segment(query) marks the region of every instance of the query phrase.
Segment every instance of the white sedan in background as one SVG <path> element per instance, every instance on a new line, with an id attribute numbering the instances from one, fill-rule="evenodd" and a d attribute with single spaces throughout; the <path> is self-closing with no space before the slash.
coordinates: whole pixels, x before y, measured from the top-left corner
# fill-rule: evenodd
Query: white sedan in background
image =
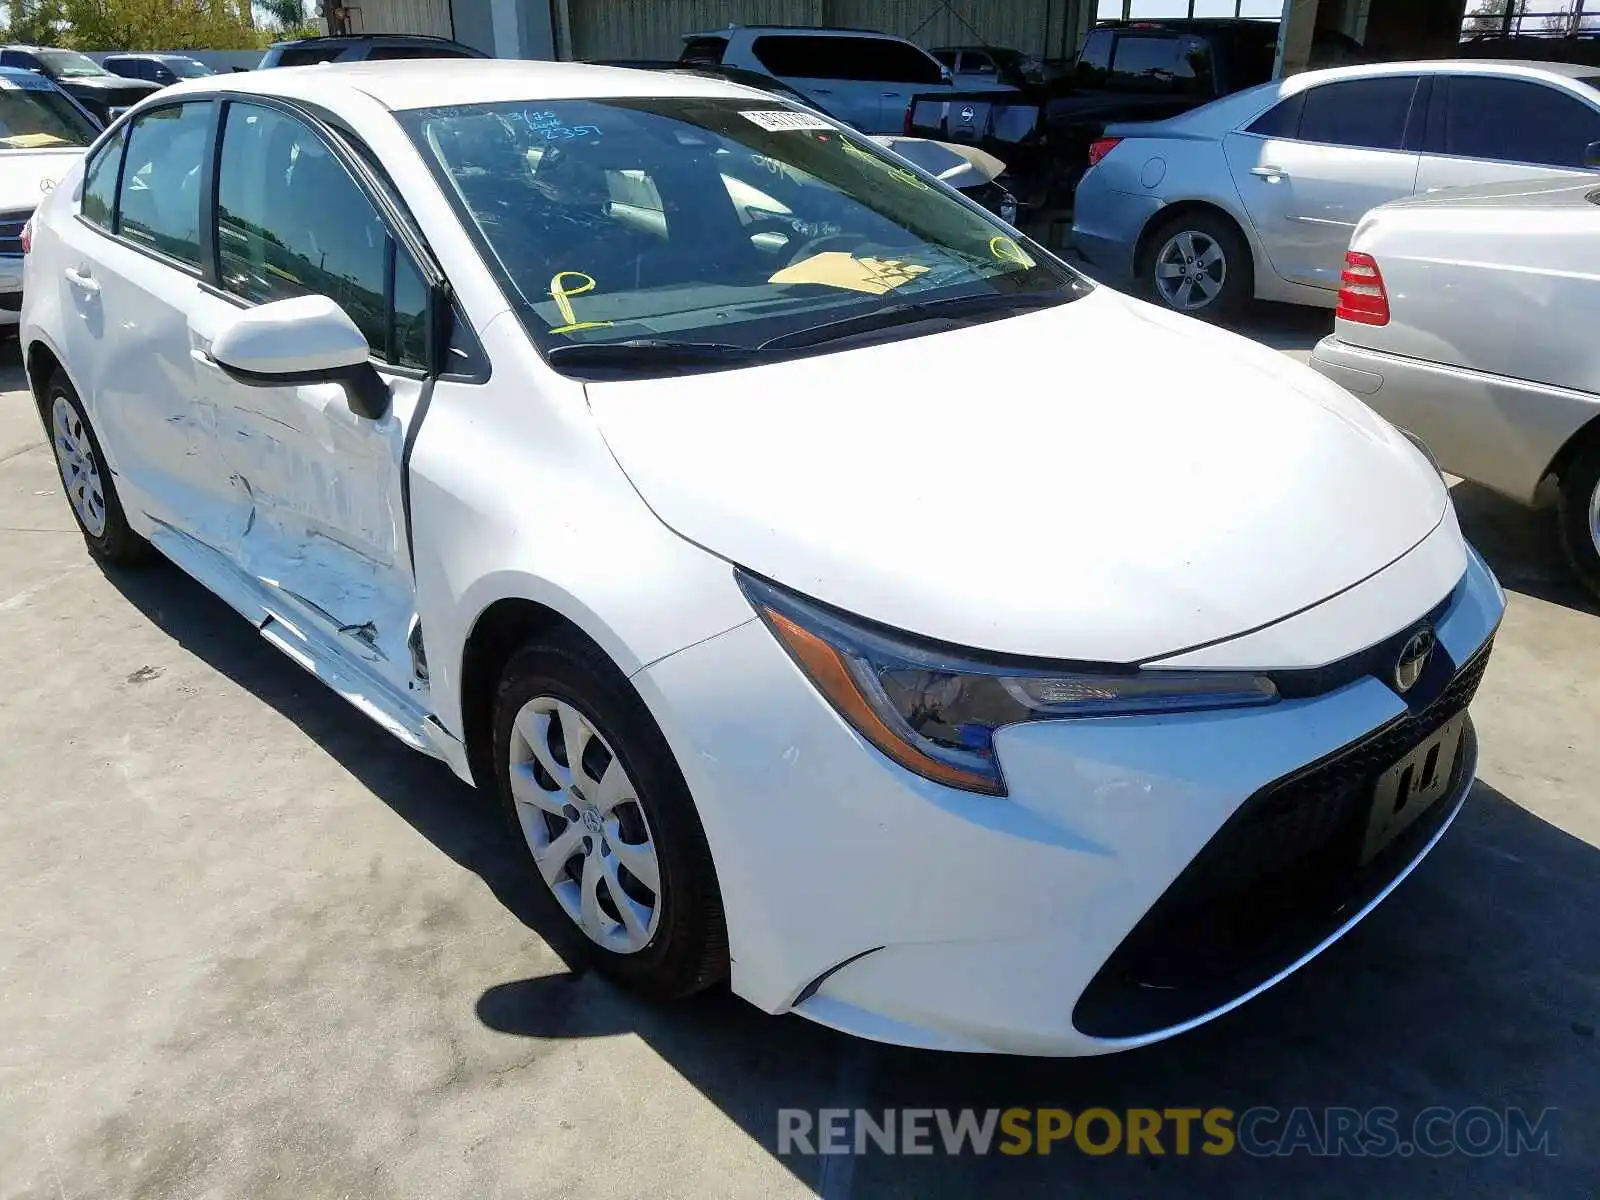
<path id="1" fill-rule="evenodd" d="M 280 70 L 179 84 L 121 120 L 34 217 L 22 335 L 27 373 L 91 553 L 119 567 L 159 551 L 230 602 L 282 651 L 394 735 L 498 796 L 553 906 L 604 971 L 651 996 L 681 996 L 724 979 L 751 1003 L 885 1041 L 965 1050 L 1091 1055 L 1151 1043 L 1229 1010 L 1307 961 L 1385 897 L 1442 836 L 1472 784 L 1477 753 L 1467 707 L 1483 674 L 1504 596 L 1461 535 L 1441 477 L 1411 442 L 1336 386 L 1264 348 L 1096 287 L 950 188 L 835 122 L 725 81 L 572 65 L 423 61 Z M 995 388 L 996 361 L 1036 385 Z"/>
<path id="2" fill-rule="evenodd" d="M 1600 177 L 1579 182 L 1560 179 L 1456 190 L 1379 207 L 1362 220 L 1347 257 L 1335 331 L 1319 344 L 1310 363 L 1388 418 L 1421 437 L 1446 469 L 1530 506 L 1553 501 L 1564 549 L 1581 583 L 1600 598 L 1600 328 Z"/>
<path id="3" fill-rule="evenodd" d="M 75 102 L 46 78 L 30 71 L 0 67 L 0 330 L 17 325 L 21 306 L 24 263 L 22 232 L 34 209 L 98 136 L 99 128 Z"/>
<path id="4" fill-rule="evenodd" d="M 1194 316 L 1221 318 L 1251 298 L 1334 307 L 1350 236 L 1366 211 L 1396 199 L 1465 185 L 1587 175 L 1600 154 L 1600 68 L 1556 63 L 1428 60 L 1313 70 L 1233 95 L 1166 121 L 1111 125 L 1089 151 L 1093 165 L 1077 189 L 1073 238 L 1077 250 L 1114 280 L 1129 281 L 1157 303 Z"/>

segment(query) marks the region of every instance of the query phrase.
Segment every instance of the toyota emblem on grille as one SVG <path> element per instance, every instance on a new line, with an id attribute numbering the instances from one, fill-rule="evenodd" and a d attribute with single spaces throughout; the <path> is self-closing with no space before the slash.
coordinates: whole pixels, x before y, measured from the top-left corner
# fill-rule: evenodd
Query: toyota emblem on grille
<path id="1" fill-rule="evenodd" d="M 960 118 L 965 123 L 972 123 L 975 116 L 975 111 L 973 107 L 969 106 L 964 106 L 960 112 Z"/>
<path id="2" fill-rule="evenodd" d="M 1397 690 L 1402 694 L 1408 692 L 1418 681 L 1424 673 L 1436 644 L 1435 634 L 1429 626 L 1417 630 L 1406 642 L 1400 653 L 1394 669 L 1393 679 Z"/>

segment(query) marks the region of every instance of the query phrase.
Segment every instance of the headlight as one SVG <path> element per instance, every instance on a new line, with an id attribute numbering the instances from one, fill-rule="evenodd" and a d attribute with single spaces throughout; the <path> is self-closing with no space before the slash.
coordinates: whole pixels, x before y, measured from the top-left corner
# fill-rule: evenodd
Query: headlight
<path id="1" fill-rule="evenodd" d="M 1112 666 L 1077 669 L 964 651 L 910 637 L 840 613 L 740 571 L 736 578 L 759 615 L 811 682 L 856 731 L 898 764 L 919 775 L 955 788 L 995 795 L 1007 794 L 992 742 L 998 728 L 1031 721 L 1174 712 L 1266 704 L 1279 699 L 1275 685 L 1265 676 L 1237 673 L 1164 671 Z"/>

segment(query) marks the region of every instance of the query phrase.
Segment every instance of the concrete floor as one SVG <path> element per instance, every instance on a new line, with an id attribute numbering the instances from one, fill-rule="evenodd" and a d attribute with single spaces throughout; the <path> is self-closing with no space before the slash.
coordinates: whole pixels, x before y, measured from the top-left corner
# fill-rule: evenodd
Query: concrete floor
<path id="1" fill-rule="evenodd" d="M 639 1004 L 594 977 L 574 977 L 538 930 L 550 928 L 492 808 L 436 764 L 404 750 L 277 654 L 224 606 L 170 566 L 107 577 L 84 554 L 10 346 L 0 349 L 0 1154 L 0 1197 L 361 1197 L 841 1195 L 1177 1195 L 1594 1196 L 1600 1175 L 1600 797 L 1600 619 L 1567 580 L 1547 523 L 1465 483 L 1455 489 L 1463 522 L 1514 594 L 1478 706 L 1483 779 L 1462 818 L 1428 863 L 1352 936 L 1283 986 L 1197 1033 L 1133 1055 L 1073 1062 L 948 1057 L 867 1046 L 791 1018 L 768 1018 L 723 995 L 663 1010 Z M 1129 1157 L 791 1159 L 776 1156 L 778 1107 L 1350 1106 L 1557 1107 L 1557 1156 L 1275 1160 Z M 1255 332 L 1276 346 L 1303 349 L 1326 325 L 1326 315 L 1262 314 Z"/>

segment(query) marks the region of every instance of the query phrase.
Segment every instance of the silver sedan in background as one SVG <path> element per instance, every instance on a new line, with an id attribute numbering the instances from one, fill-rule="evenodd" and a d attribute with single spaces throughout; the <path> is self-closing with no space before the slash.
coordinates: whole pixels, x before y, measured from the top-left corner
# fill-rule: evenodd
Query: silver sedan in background
<path id="1" fill-rule="evenodd" d="M 1563 546 L 1579 580 L 1600 598 L 1600 338 L 1600 180 L 1556 179 L 1533 183 L 1489 185 L 1397 201 L 1374 210 L 1359 224 L 1346 258 L 1334 332 L 1317 346 L 1310 364 L 1427 445 L 1443 468 L 1530 506 L 1553 502 Z"/>
<path id="2" fill-rule="evenodd" d="M 1223 317 L 1252 297 L 1333 308 L 1351 235 L 1364 213 L 1391 200 L 1466 185 L 1585 174 L 1600 146 L 1600 68 L 1565 64 L 1437 60 L 1357 66 L 1307 72 L 1234 95 L 1166 121 L 1112 125 L 1091 149 L 1091 168 L 1077 188 L 1073 237 L 1077 250 L 1115 282 L 1130 283 L 1169 308 L 1196 316 Z"/>

